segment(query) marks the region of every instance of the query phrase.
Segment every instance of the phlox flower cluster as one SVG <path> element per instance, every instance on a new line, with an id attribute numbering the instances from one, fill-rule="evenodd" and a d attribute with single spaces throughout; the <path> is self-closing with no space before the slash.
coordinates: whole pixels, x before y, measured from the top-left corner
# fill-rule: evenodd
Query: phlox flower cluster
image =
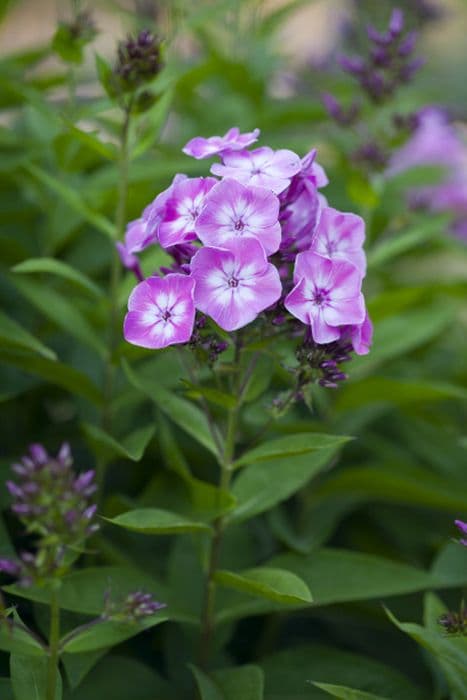
<path id="1" fill-rule="evenodd" d="M 77 547 L 99 528 L 95 520 L 97 507 L 91 498 L 97 489 L 94 479 L 95 473 L 91 470 L 77 474 L 73 467 L 73 462 L 69 445 L 64 443 L 56 457 L 50 456 L 41 444 L 30 445 L 29 454 L 23 457 L 21 461 L 11 466 L 17 481 L 7 480 L 6 485 L 13 499 L 11 510 L 24 526 L 26 535 L 32 536 L 34 551 L 22 551 L 18 559 L 0 558 L 0 570 L 18 578 L 23 585 L 53 576 L 62 567 L 67 548 Z"/>
<path id="2" fill-rule="evenodd" d="M 445 112 L 437 107 L 425 107 L 416 116 L 416 128 L 406 143 L 392 155 L 387 172 L 389 177 L 418 166 L 436 166 L 442 168 L 444 173 L 439 183 L 415 189 L 410 194 L 411 201 L 414 206 L 425 207 L 432 211 L 445 211 L 454 214 L 453 232 L 461 238 L 467 241 L 467 144 L 460 133 L 449 121 Z"/>
<path id="3" fill-rule="evenodd" d="M 158 349 L 174 344 L 189 342 L 198 331 L 200 320 L 209 316 L 223 331 L 232 332 L 247 326 L 262 314 L 273 330 L 288 322 L 295 338 L 299 327 L 307 341 L 317 344 L 344 343 L 360 354 L 367 353 L 371 342 L 371 327 L 361 289 L 366 267 L 363 220 L 355 214 L 340 212 L 330 206 L 320 191 L 329 181 L 313 150 L 303 158 L 288 149 L 249 148 L 259 137 L 259 130 L 244 134 L 232 127 L 223 137 L 193 138 L 182 150 L 196 160 L 218 155 L 221 159 L 210 167 L 212 176 L 189 178 L 178 173 L 169 188 L 158 195 L 137 220 L 128 225 L 124 243 L 118 244 L 121 260 L 127 268 L 134 271 L 139 282 L 130 295 L 123 329 L 126 341 L 143 347 Z M 173 264 L 144 279 L 136 255 L 152 244 L 160 244 L 172 258 Z"/>

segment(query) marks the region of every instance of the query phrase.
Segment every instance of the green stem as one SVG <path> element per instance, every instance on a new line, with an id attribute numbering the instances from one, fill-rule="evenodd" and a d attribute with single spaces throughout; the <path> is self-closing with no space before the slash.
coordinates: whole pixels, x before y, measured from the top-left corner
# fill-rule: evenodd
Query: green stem
<path id="1" fill-rule="evenodd" d="M 108 345 L 108 354 L 104 374 L 103 399 L 103 408 L 101 416 L 101 427 L 108 432 L 112 430 L 112 398 L 113 394 L 115 369 L 114 362 L 114 355 L 120 335 L 120 331 L 117 327 L 119 316 L 119 309 L 118 296 L 121 274 L 121 262 L 115 245 L 113 245 L 110 270 L 109 287 L 109 299 L 110 303 Z M 129 162 L 128 139 L 132 106 L 131 102 L 125 107 L 120 142 L 119 179 L 116 215 L 115 219 L 116 241 L 123 240 L 127 221 L 128 171 Z M 98 483 L 102 486 L 106 464 L 100 461 L 97 466 L 97 475 Z"/>
<path id="2" fill-rule="evenodd" d="M 212 641 L 215 625 L 215 600 L 216 590 L 215 575 L 218 568 L 222 541 L 225 525 L 225 517 L 221 516 L 214 521 L 213 530 L 205 588 L 204 603 L 201 618 L 201 632 L 199 660 L 200 666 L 204 668 L 208 665 L 211 652 Z M 235 407 L 229 410 L 224 446 L 219 461 L 221 471 L 218 489 L 219 498 L 221 493 L 229 489 L 233 470 L 232 466 L 234 460 L 236 437 L 238 425 L 238 418 L 245 381 L 239 379 L 237 387 L 237 401 Z M 237 343 L 235 361 L 238 372 L 240 348 Z"/>
<path id="3" fill-rule="evenodd" d="M 59 653 L 60 629 L 60 610 L 56 592 L 53 592 L 50 606 L 50 618 L 49 641 L 49 655 L 47 671 L 47 689 L 46 700 L 55 700 L 58 673 Z"/>

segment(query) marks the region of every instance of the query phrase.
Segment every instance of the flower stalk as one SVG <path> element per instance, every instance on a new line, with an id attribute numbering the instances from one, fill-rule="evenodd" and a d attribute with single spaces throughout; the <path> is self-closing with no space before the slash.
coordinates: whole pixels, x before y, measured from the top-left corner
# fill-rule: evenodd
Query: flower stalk
<path id="1" fill-rule="evenodd" d="M 57 592 L 53 591 L 50 605 L 50 617 L 49 640 L 49 654 L 47 672 L 47 683 L 46 700 L 55 700 L 56 696 L 59 656 L 60 630 L 60 610 Z"/>

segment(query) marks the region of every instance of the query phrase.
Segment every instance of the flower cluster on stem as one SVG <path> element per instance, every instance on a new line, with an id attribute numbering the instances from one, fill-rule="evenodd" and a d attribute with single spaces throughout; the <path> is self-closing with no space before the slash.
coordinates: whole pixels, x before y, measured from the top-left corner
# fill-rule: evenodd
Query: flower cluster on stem
<path id="1" fill-rule="evenodd" d="M 176 175 L 171 185 L 147 206 L 139 219 L 128 225 L 124 242 L 118 246 L 122 263 L 135 274 L 139 282 L 130 295 L 123 333 L 128 342 L 147 348 L 160 349 L 175 344 L 200 345 L 213 327 L 232 333 L 252 324 L 260 317 L 268 323 L 272 334 L 288 332 L 294 340 L 301 337 L 310 350 L 314 343 L 320 350 L 320 359 L 314 379 L 331 388 L 342 378 L 333 355 L 347 358 L 350 351 L 365 355 L 371 345 L 371 325 L 366 310 L 361 286 L 366 270 L 364 221 L 358 216 L 331 208 L 320 190 L 329 182 L 325 172 L 317 162 L 315 148 L 303 158 L 289 150 L 264 147 L 246 149 L 259 137 L 259 130 L 244 134 L 234 127 L 222 137 L 194 138 L 183 149 L 185 153 L 198 159 L 219 155 L 221 162 L 212 164 L 211 173 L 215 176 L 188 178 L 181 174 Z M 144 280 L 137 254 L 152 244 L 160 244 L 172 258 L 174 264 L 156 271 Z M 227 341 L 215 340 L 217 354 L 225 349 Z M 204 330 L 210 318 L 214 323 L 208 331 Z"/>

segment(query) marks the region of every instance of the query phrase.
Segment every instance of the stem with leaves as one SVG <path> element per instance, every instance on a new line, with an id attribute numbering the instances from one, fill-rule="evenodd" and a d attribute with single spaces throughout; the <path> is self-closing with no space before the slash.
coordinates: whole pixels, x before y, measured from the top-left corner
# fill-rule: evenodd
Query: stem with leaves
<path id="1" fill-rule="evenodd" d="M 201 632 L 199 662 L 202 667 L 206 667 L 209 661 L 215 624 L 215 601 L 216 589 L 215 576 L 218 568 L 223 535 L 225 527 L 225 516 L 220 516 L 214 521 L 205 586 L 204 603 L 201 618 Z M 220 477 L 218 488 L 219 492 L 219 503 L 222 494 L 229 490 L 233 471 L 233 465 L 237 435 L 239 414 L 243 398 L 250 376 L 250 365 L 242 378 L 240 374 L 240 361 L 241 347 L 238 341 L 236 345 L 234 365 L 236 369 L 236 377 L 235 390 L 236 404 L 228 411 L 227 424 L 223 444 L 223 448 L 219 455 Z"/>
<path id="2" fill-rule="evenodd" d="M 59 652 L 60 632 L 60 609 L 57 595 L 54 590 L 50 604 L 50 617 L 49 640 L 49 654 L 47 672 L 47 689 L 46 700 L 55 700 L 56 696 L 57 679 L 58 675 Z"/>
<path id="3" fill-rule="evenodd" d="M 117 249 L 114 244 L 112 252 L 109 285 L 109 296 L 110 304 L 108 346 L 108 352 L 104 376 L 103 399 L 103 408 L 101 416 L 101 425 L 104 430 L 110 431 L 112 426 L 112 401 L 115 369 L 114 360 L 114 355 L 121 332 L 117 328 L 119 316 L 118 294 L 121 275 L 121 264 Z M 132 100 L 124 108 L 124 117 L 122 125 L 120 140 L 119 175 L 117 205 L 115 221 L 115 233 L 117 241 L 123 240 L 127 221 L 128 174 L 129 158 L 128 148 L 130 121 L 132 110 Z M 105 464 L 99 463 L 97 471 L 97 478 L 101 487 L 104 478 Z"/>

